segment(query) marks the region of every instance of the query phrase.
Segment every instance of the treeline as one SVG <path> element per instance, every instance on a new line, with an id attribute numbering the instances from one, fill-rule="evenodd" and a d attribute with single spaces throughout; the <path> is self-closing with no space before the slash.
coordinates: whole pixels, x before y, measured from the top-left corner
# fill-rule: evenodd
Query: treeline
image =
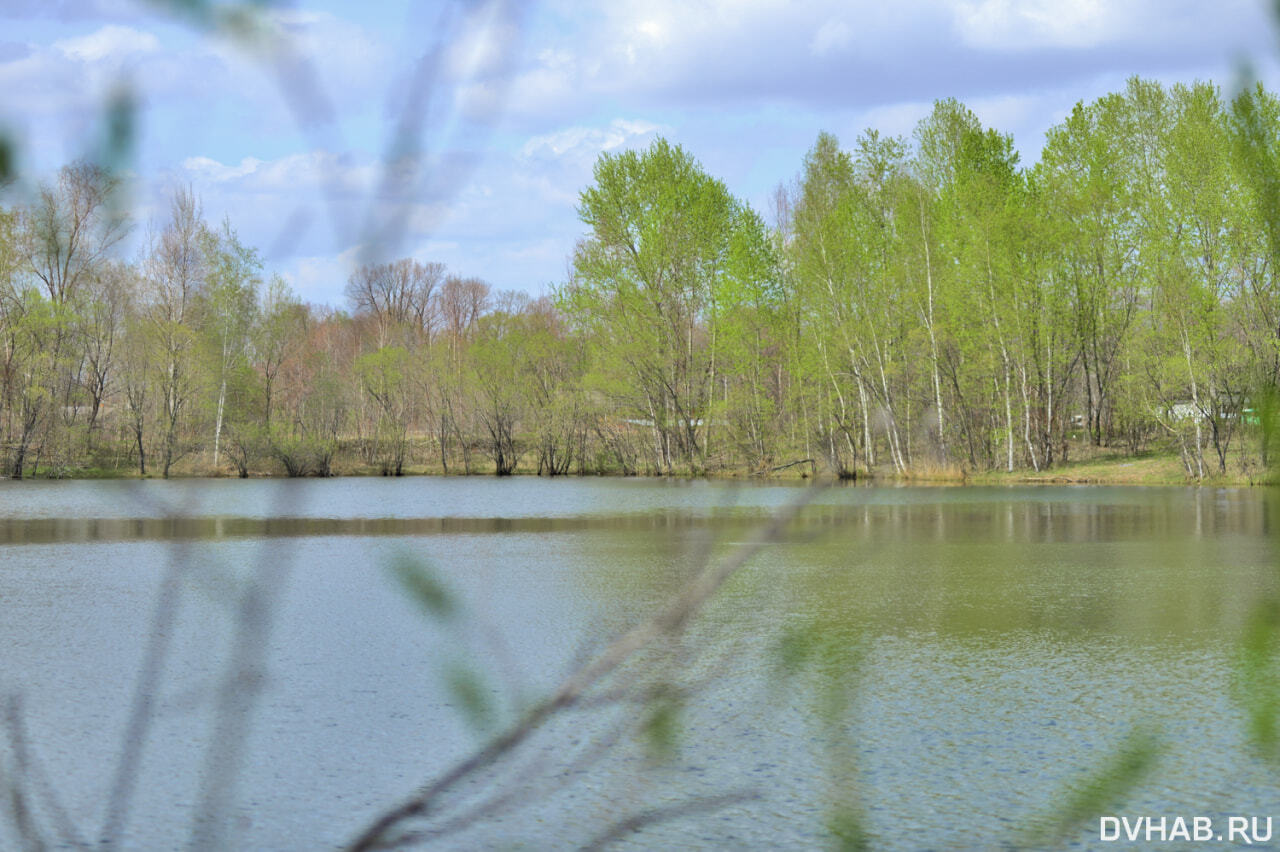
<path id="1" fill-rule="evenodd" d="M 111 175 L 86 163 L 68 166 L 27 205 L 0 213 L 0 332 L 4 343 L 0 427 L 9 475 L 72 474 L 86 469 L 327 475 L 337 470 L 580 473 L 766 472 L 807 458 L 833 473 L 1049 468 L 1088 447 L 1175 449 L 1191 478 L 1266 464 L 1257 423 L 1280 376 L 1280 287 L 1274 273 L 1280 216 L 1280 101 L 1259 86 L 1227 102 L 1211 84 L 1164 87 L 1135 78 L 1124 91 L 1078 107 L 1049 136 L 1036 166 L 1022 168 L 1010 137 L 985 127 L 961 103 L 940 100 L 909 141 L 868 131 L 849 149 L 822 133 L 790 186 L 779 188 L 769 224 L 677 146 L 660 139 L 646 150 L 601 155 L 578 209 L 588 231 L 574 252 L 571 274 L 552 299 L 530 299 L 413 259 L 363 266 L 347 282 L 348 311 L 304 305 L 227 223 L 211 226 L 190 191 L 179 191 L 138 259 L 121 261 L 116 250 L 129 229 Z"/>
<path id="2" fill-rule="evenodd" d="M 1121 92 L 1081 105 L 1049 133 L 1037 165 L 1021 169 L 1011 137 L 982 126 L 974 114 L 954 100 L 938 102 L 910 141 L 867 132 L 847 151 L 831 135 L 820 134 L 793 186 L 779 192 L 772 230 L 678 149 L 660 141 L 646 152 L 602 156 L 580 208 L 591 234 L 579 245 L 561 303 L 591 354 L 590 378 L 615 411 L 654 425 L 646 466 L 665 471 L 682 462 L 708 468 L 726 460 L 757 469 L 797 455 L 820 455 L 832 471 L 1049 468 L 1081 444 L 1140 453 L 1155 444 L 1175 447 L 1192 478 L 1266 462 L 1255 425 L 1280 374 L 1280 292 L 1275 271 L 1276 226 L 1280 221 L 1280 103 L 1258 86 L 1227 104 L 1212 84 L 1172 87 L 1135 79 Z"/>

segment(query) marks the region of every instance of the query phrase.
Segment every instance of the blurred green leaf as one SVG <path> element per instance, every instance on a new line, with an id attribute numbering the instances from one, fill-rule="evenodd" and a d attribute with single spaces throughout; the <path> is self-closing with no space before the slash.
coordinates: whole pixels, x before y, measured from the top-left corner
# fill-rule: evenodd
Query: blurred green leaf
<path id="1" fill-rule="evenodd" d="M 1100 768 L 1074 783 L 1053 800 L 1063 803 L 1042 818 L 1029 823 L 1027 833 L 1019 845 L 1033 848 L 1057 845 L 1085 822 L 1115 809 L 1132 790 L 1142 781 L 1155 765 L 1162 746 L 1154 732 L 1139 728 L 1134 730 Z"/>
<path id="2" fill-rule="evenodd" d="M 404 588 L 428 615 L 441 619 L 447 619 L 453 616 L 455 609 L 453 598 L 427 562 L 419 559 L 405 552 L 396 557 L 392 562 L 390 568 Z"/>
<path id="3" fill-rule="evenodd" d="M 273 0 L 251 0 L 242 3 L 214 2 L 210 0 L 149 0 L 150 5 L 198 29 L 216 32 L 244 43 L 252 44 L 270 30 L 269 23 L 264 13 L 274 7 L 283 5 Z"/>
<path id="4" fill-rule="evenodd" d="M 856 692 L 866 653 L 866 645 L 857 625 L 839 613 L 828 613 L 793 625 L 784 630 L 772 649 L 773 673 L 771 683 L 775 696 L 782 694 L 785 687 L 799 677 L 805 678 L 816 720 L 823 730 L 823 761 L 827 785 L 826 825 L 836 849 L 852 851 L 870 849 L 872 844 L 860 805 L 862 798 L 858 771 L 857 748 L 849 729 Z"/>
<path id="5" fill-rule="evenodd" d="M 842 625 L 827 622 L 814 625 L 814 657 L 813 661 L 819 681 L 816 707 L 828 725 L 832 726 L 832 736 L 842 730 L 852 710 L 856 687 L 860 678 L 866 650 L 861 636 Z"/>
<path id="6" fill-rule="evenodd" d="M 230 8 L 221 12 L 217 17 L 217 26 L 220 31 L 243 43 L 252 44 L 260 40 L 269 32 L 262 14 L 263 4 L 254 4 Z"/>
<path id="7" fill-rule="evenodd" d="M 1274 760 L 1280 757 L 1280 673 L 1276 665 L 1277 652 L 1280 648 L 1280 605 L 1274 597 L 1266 597 L 1256 602 L 1246 624 L 1240 647 L 1240 654 L 1234 684 L 1235 697 L 1246 712 L 1249 737 L 1253 745 L 1269 758 Z"/>
<path id="8" fill-rule="evenodd" d="M 775 691 L 783 688 L 796 676 L 808 673 L 818 676 L 820 692 L 849 696 L 862 664 L 865 650 L 860 636 L 853 626 L 825 619 L 815 619 L 786 628 L 772 647 L 773 676 L 771 682 Z M 834 697 L 828 694 L 823 704 L 830 704 Z"/>
<path id="9" fill-rule="evenodd" d="M 13 139 L 6 133 L 0 131 L 0 187 L 12 182 L 16 176 L 17 167 L 16 162 L 17 156 L 16 145 Z"/>
<path id="10" fill-rule="evenodd" d="M 870 839 L 866 831 L 863 819 L 855 809 L 842 807 L 835 810 L 827 820 L 827 828 L 836 842 L 835 848 L 844 852 L 860 852 L 871 848 Z"/>
<path id="11" fill-rule="evenodd" d="M 117 173 L 126 167 L 131 161 L 135 146 L 138 105 L 133 87 L 126 81 L 121 81 L 111 92 L 106 105 L 105 114 L 105 138 L 101 165 L 108 170 Z"/>
<path id="12" fill-rule="evenodd" d="M 127 190 L 128 182 L 120 180 L 120 176 L 128 172 L 133 162 L 135 151 L 138 105 L 133 87 L 126 81 L 122 80 L 114 87 L 106 102 L 103 118 L 103 136 L 97 156 L 98 164 L 110 177 L 106 199 L 106 208 L 109 218 L 126 228 L 131 214 L 131 205 Z"/>
<path id="13" fill-rule="evenodd" d="M 214 9 L 213 4 L 203 0 L 149 0 L 150 5 L 177 18 L 183 19 L 195 26 L 204 27 L 208 26 L 212 19 Z"/>
<path id="14" fill-rule="evenodd" d="M 659 761 L 667 761 L 674 757 L 678 749 L 682 703 L 677 693 L 670 689 L 660 689 L 650 701 L 641 731 L 650 758 Z"/>
<path id="15" fill-rule="evenodd" d="M 445 681 L 450 694 L 457 703 L 467 722 L 480 732 L 492 730 L 496 721 L 496 710 L 490 697 L 491 693 L 478 673 L 462 664 L 456 663 L 450 665 L 446 672 Z"/>
<path id="16" fill-rule="evenodd" d="M 815 653 L 814 627 L 810 624 L 805 626 L 794 625 L 786 629 L 778 639 L 772 653 L 774 673 L 771 682 L 779 686 L 805 669 L 811 661 Z"/>

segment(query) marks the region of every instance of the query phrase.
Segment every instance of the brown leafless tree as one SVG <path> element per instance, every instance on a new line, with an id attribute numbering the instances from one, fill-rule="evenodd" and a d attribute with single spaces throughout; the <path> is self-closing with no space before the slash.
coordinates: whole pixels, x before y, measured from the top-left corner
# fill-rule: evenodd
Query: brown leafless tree
<path id="1" fill-rule="evenodd" d="M 32 272 L 54 304 L 61 306 L 71 301 L 108 257 L 110 252 L 128 233 L 129 221 L 117 212 L 111 201 L 111 195 L 118 190 L 118 179 L 93 163 L 79 162 L 61 168 L 55 183 L 41 186 L 38 197 L 27 213 L 25 225 L 27 258 Z"/>
<path id="2" fill-rule="evenodd" d="M 355 311 L 373 316 L 378 322 L 380 345 L 388 345 L 392 329 L 403 328 L 425 336 L 428 342 L 436 330 L 436 291 L 445 275 L 445 265 L 435 262 L 421 263 L 408 257 L 391 263 L 364 265 L 351 275 L 346 288 L 346 295 Z"/>

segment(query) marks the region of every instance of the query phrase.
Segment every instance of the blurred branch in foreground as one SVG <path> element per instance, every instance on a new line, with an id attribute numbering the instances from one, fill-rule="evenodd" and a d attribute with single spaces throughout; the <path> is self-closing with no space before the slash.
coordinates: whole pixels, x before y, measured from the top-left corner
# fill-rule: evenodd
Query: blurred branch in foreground
<path id="1" fill-rule="evenodd" d="M 664 640 L 678 636 L 721 586 L 765 546 L 776 541 L 817 492 L 817 488 L 806 490 L 803 496 L 778 512 L 752 539 L 718 562 L 712 562 L 688 584 L 666 608 L 651 619 L 632 628 L 571 674 L 552 695 L 529 710 L 519 721 L 474 754 L 449 769 L 399 805 L 382 814 L 354 839 L 348 848 L 353 852 L 406 845 L 422 838 L 426 828 L 410 826 L 412 822 L 435 818 L 436 803 L 444 794 L 511 753 L 553 717 L 591 698 L 595 690 L 604 689 L 627 662 Z M 645 820 L 673 818 L 684 812 L 682 808 L 665 815 L 655 814 Z M 635 674 L 618 687 L 625 693 L 637 682 Z"/>

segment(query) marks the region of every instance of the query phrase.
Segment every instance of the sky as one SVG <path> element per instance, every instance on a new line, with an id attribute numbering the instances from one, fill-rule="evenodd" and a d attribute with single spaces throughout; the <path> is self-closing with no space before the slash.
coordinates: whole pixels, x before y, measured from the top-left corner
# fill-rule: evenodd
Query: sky
<path id="1" fill-rule="evenodd" d="M 1046 131 L 1066 117 L 1075 103 L 1118 91 L 1133 74 L 1167 83 L 1213 80 L 1229 95 L 1245 67 L 1275 90 L 1280 46 L 1264 0 L 612 0 L 470 0 L 466 2 L 308 2 L 261 4 L 255 17 L 227 18 L 231 5 L 209 1 L 227 25 L 215 26 L 130 0 L 1 0 L 0 5 L 0 128 L 18 141 L 21 179 L 0 202 L 19 203 L 63 164 L 101 151 L 112 94 L 127 91 L 136 105 L 134 141 L 124 165 L 136 227 L 122 251 L 138 254 L 163 223 L 174 190 L 190 186 L 211 223 L 227 221 L 306 302 L 344 307 L 343 288 L 355 265 L 407 257 L 445 263 L 452 274 L 482 277 L 495 288 L 543 295 L 565 280 L 575 242 L 586 234 L 575 208 L 600 153 L 647 147 L 659 134 L 682 146 L 737 196 L 768 216 L 775 187 L 794 181 L 819 132 L 832 132 L 847 148 L 868 128 L 907 137 L 937 99 L 955 96 L 989 126 L 1012 135 L 1025 163 L 1035 162 Z"/>

